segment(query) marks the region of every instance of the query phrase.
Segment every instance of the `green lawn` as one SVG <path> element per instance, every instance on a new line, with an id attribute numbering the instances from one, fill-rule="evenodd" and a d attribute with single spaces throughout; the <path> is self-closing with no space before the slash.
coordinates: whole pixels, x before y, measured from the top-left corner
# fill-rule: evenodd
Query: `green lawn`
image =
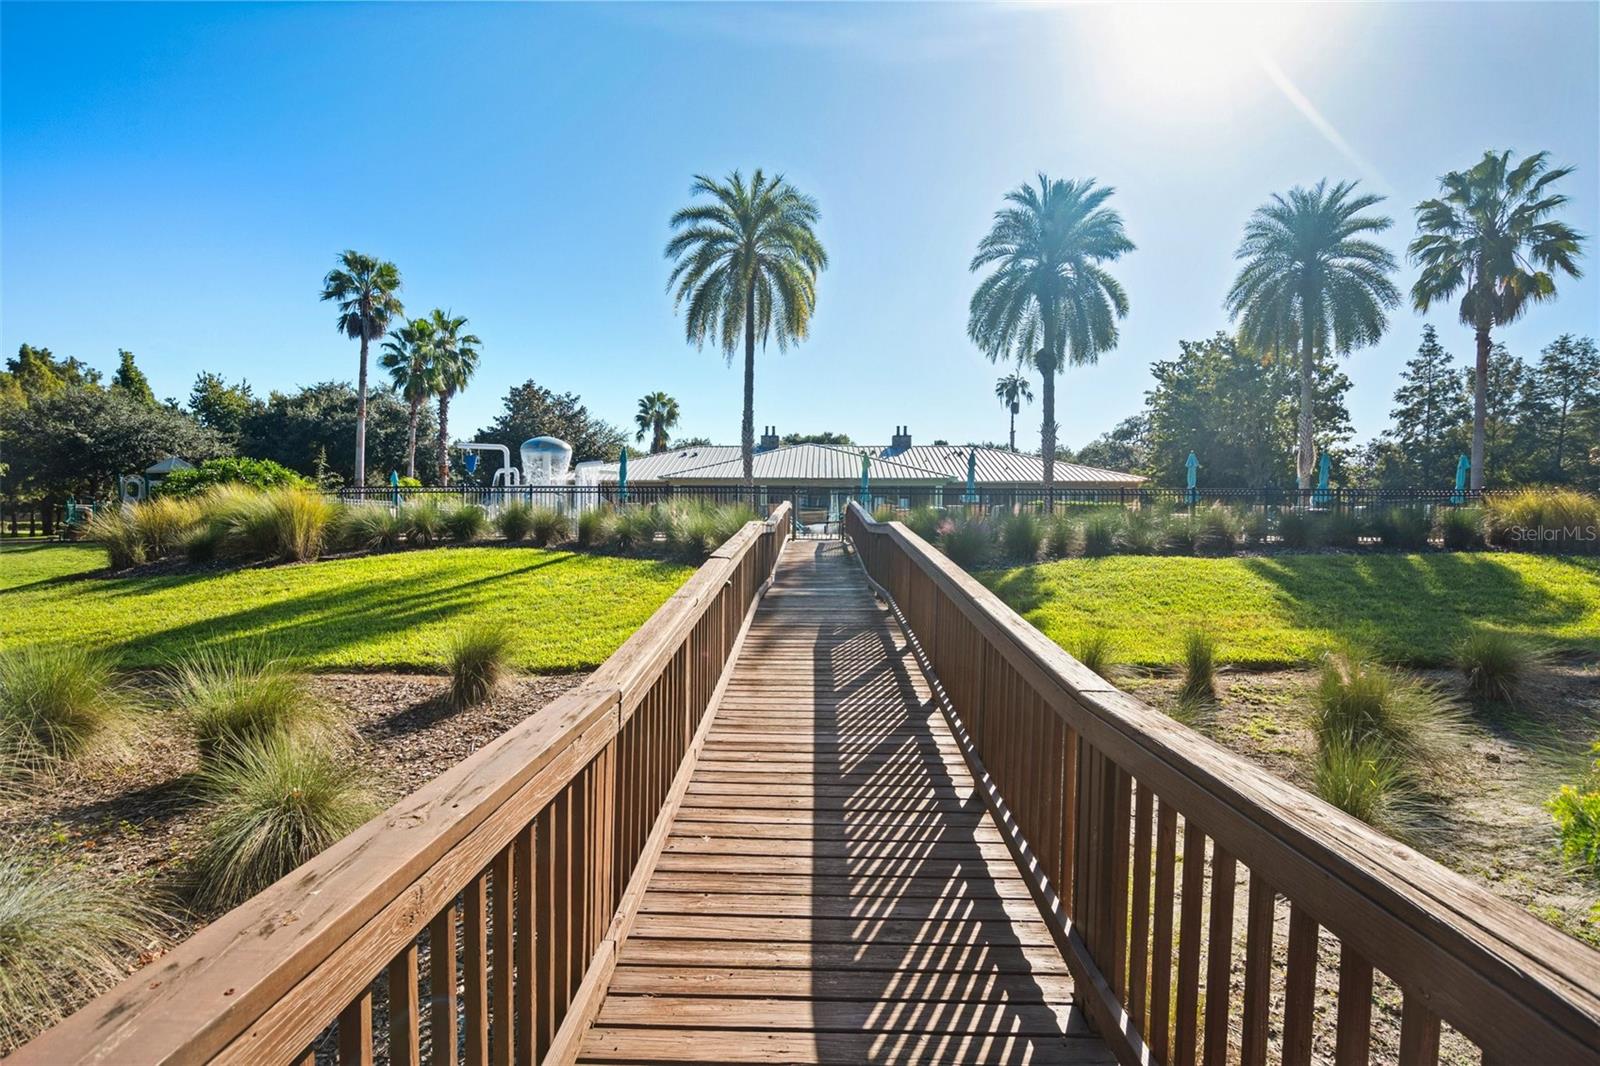
<path id="1" fill-rule="evenodd" d="M 439 669 L 449 633 L 468 619 L 499 619 L 515 632 L 514 659 L 525 670 L 550 671 L 593 667 L 605 659 L 693 572 L 692 566 L 525 548 L 447 548 L 199 574 L 116 578 L 63 576 L 104 566 L 104 552 L 72 545 L 13 549 L 8 545 L 0 563 L 0 648 L 29 643 L 73 643 L 116 650 L 127 667 L 163 665 L 193 648 L 263 644 L 310 667 Z"/>
<path id="2" fill-rule="evenodd" d="M 26 539 L 0 539 L 0 590 L 18 588 L 103 568 L 106 564 L 105 552 L 97 547 L 79 544 L 65 544 L 32 538 Z"/>
<path id="3" fill-rule="evenodd" d="M 1255 558 L 1119 557 L 1074 560 L 979 574 L 981 580 L 1060 645 L 1070 647 L 1082 635 L 1099 629 L 1110 632 L 1120 660 L 1141 666 L 1177 663 L 1184 630 L 1201 625 L 1215 633 L 1223 660 L 1252 667 L 1306 663 L 1332 644 L 1349 641 L 1391 660 L 1425 666 L 1445 661 L 1460 638 L 1478 625 L 1526 633 L 1564 649 L 1600 652 L 1600 559 L 1495 553 L 1426 554 L 1288 555 Z"/>

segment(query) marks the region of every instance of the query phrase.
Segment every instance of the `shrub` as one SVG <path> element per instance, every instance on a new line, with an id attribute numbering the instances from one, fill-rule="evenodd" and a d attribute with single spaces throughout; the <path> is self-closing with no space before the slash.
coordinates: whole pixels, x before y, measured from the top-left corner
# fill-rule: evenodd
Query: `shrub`
<path id="1" fill-rule="evenodd" d="M 1546 804 L 1558 828 L 1564 859 L 1580 868 L 1591 877 L 1600 877 L 1600 740 L 1591 746 L 1590 755 L 1595 758 L 1584 780 L 1577 785 L 1564 785 Z"/>
<path id="2" fill-rule="evenodd" d="M 1124 511 L 1114 517 L 1116 532 L 1115 543 L 1120 550 L 1132 554 L 1151 554 L 1165 542 L 1169 516 L 1156 510 L 1141 509 Z"/>
<path id="3" fill-rule="evenodd" d="M 193 865 L 197 899 L 205 906 L 232 906 L 243 902 L 354 830 L 378 811 L 375 802 L 340 753 L 321 744 L 279 736 L 261 742 L 230 748 L 226 758 L 218 759 L 203 772 L 202 782 L 209 799 L 203 842 Z"/>
<path id="4" fill-rule="evenodd" d="M 271 555 L 286 561 L 309 561 L 319 557 L 325 545 L 328 529 L 335 516 L 335 509 L 322 495 L 314 491 L 298 488 L 285 488 L 266 493 L 265 500 L 271 523 Z"/>
<path id="5" fill-rule="evenodd" d="M 1187 630 L 1183 639 L 1182 678 L 1180 689 L 1180 700 L 1214 700 L 1216 695 L 1216 641 L 1212 633 L 1198 628 Z"/>
<path id="6" fill-rule="evenodd" d="M 1312 515 L 1297 510 L 1282 510 L 1278 515 L 1277 532 L 1280 544 L 1284 547 L 1293 550 L 1303 550 L 1318 546 L 1320 529 L 1319 524 Z"/>
<path id="7" fill-rule="evenodd" d="M 201 520 L 200 509 L 192 500 L 167 497 L 159 497 L 148 501 L 126 506 L 134 528 L 144 545 L 146 557 L 150 559 L 162 558 L 181 549 Z"/>
<path id="8" fill-rule="evenodd" d="M 988 521 L 979 514 L 963 514 L 949 521 L 940 538 L 940 546 L 951 560 L 965 569 L 973 569 L 981 565 L 990 554 L 992 539 Z"/>
<path id="9" fill-rule="evenodd" d="M 509 652 L 512 639 L 511 630 L 503 625 L 475 622 L 463 626 L 452 635 L 447 656 L 448 671 L 451 679 L 450 702 L 455 709 L 460 710 L 480 703 L 490 695 L 508 671 Z"/>
<path id="10" fill-rule="evenodd" d="M 406 541 L 413 547 L 428 547 L 438 541 L 445 532 L 445 516 L 438 504 L 431 497 L 409 501 L 401 508 L 400 513 L 404 524 Z"/>
<path id="11" fill-rule="evenodd" d="M 357 548 L 390 550 L 399 547 L 407 533 L 407 519 L 401 510 L 384 505 L 354 505 L 346 511 L 341 526 L 341 537 L 349 547 Z"/>
<path id="12" fill-rule="evenodd" d="M 606 546 L 615 551 L 626 553 L 637 552 L 652 547 L 658 535 L 670 535 L 671 523 L 669 515 L 656 505 L 637 505 L 618 510 L 609 525 Z"/>
<path id="13" fill-rule="evenodd" d="M 1071 654 L 1090 670 L 1103 678 L 1109 679 L 1115 667 L 1115 646 L 1109 635 L 1103 631 L 1095 631 L 1079 638 L 1071 650 Z"/>
<path id="14" fill-rule="evenodd" d="M 1481 509 L 1472 507 L 1451 507 L 1439 510 L 1437 518 L 1438 531 L 1445 549 L 1453 551 L 1471 550 L 1482 546 L 1482 533 L 1483 513 Z"/>
<path id="15" fill-rule="evenodd" d="M 1558 489 L 1526 489 L 1511 494 L 1490 496 L 1484 502 L 1486 539 L 1492 544 L 1517 550 L 1559 552 L 1594 552 L 1600 549 L 1600 539 L 1596 539 L 1594 531 L 1600 527 L 1600 498 L 1572 490 Z"/>
<path id="16" fill-rule="evenodd" d="M 9 849 L 0 859 L 0 1046 L 15 1046 L 61 1018 L 75 993 L 107 987 L 124 976 L 127 956 L 150 946 L 155 937 L 151 912 L 125 889 L 108 879 L 65 864 L 50 865 L 32 861 Z"/>
<path id="17" fill-rule="evenodd" d="M 39 770 L 89 751 L 96 743 L 113 738 L 137 708 L 130 694 L 116 683 L 111 660 L 104 654 L 76 646 L 50 647 L 28 646 L 0 653 L 0 757 L 17 769 Z"/>
<path id="18" fill-rule="evenodd" d="M 898 513 L 894 507 L 886 505 L 881 505 L 874 509 L 871 516 L 874 521 L 881 523 L 885 523 L 893 521 L 898 518 Z"/>
<path id="19" fill-rule="evenodd" d="M 272 460 L 243 457 L 224 457 L 204 461 L 196 468 L 176 471 L 164 477 L 152 490 L 155 497 L 195 497 L 218 485 L 235 484 L 262 491 L 278 488 L 309 487 L 311 482 L 293 470 Z"/>
<path id="20" fill-rule="evenodd" d="M 280 660 L 271 659 L 260 649 L 249 648 L 229 654 L 214 650 L 200 650 L 184 658 L 171 671 L 167 684 L 170 698 L 188 722 L 203 762 L 212 762 L 241 747 L 292 734 L 323 735 L 332 721 L 332 713 L 311 691 L 304 677 Z"/>
<path id="21" fill-rule="evenodd" d="M 1020 562 L 1030 563 L 1037 560 L 1044 538 L 1044 530 L 1037 516 L 1027 510 L 1004 517 L 1000 524 L 1000 542 L 1005 555 Z"/>
<path id="22" fill-rule="evenodd" d="M 1323 528 L 1323 540 L 1329 545 L 1336 548 L 1353 549 L 1360 546 L 1360 539 L 1365 531 L 1365 524 L 1360 516 L 1350 511 L 1338 510 L 1327 513 L 1321 520 Z"/>
<path id="23" fill-rule="evenodd" d="M 580 547 L 592 548 L 599 547 L 610 539 L 612 528 L 615 523 L 616 513 L 608 507 L 597 507 L 581 514 L 577 524 L 577 542 Z"/>
<path id="24" fill-rule="evenodd" d="M 528 536 L 534 530 L 534 510 L 529 503 L 522 501 L 513 501 L 504 505 L 494 519 L 494 527 L 508 542 L 519 542 Z"/>
<path id="25" fill-rule="evenodd" d="M 1314 787 L 1317 794 L 1328 803 L 1368 824 L 1396 828 L 1400 821 L 1398 809 L 1400 799 L 1408 791 L 1404 776 L 1392 751 L 1383 742 L 1372 739 L 1357 741 L 1342 735 L 1323 739 L 1320 743 L 1314 773 Z"/>
<path id="26" fill-rule="evenodd" d="M 1365 662 L 1348 649 L 1327 656 L 1316 688 L 1313 727 L 1321 744 L 1345 743 L 1359 747 L 1370 741 L 1383 745 L 1405 763 L 1431 761 L 1459 735 L 1460 710 L 1434 687 L 1403 678 L 1381 665 Z"/>
<path id="27" fill-rule="evenodd" d="M 1197 551 L 1213 554 L 1227 554 L 1234 551 L 1240 537 L 1242 526 L 1241 518 L 1233 509 L 1219 503 L 1206 508 L 1197 516 L 1194 534 L 1194 546 Z"/>
<path id="28" fill-rule="evenodd" d="M 488 518 L 483 508 L 475 504 L 465 503 L 443 514 L 443 526 L 452 540 L 465 543 L 481 538 L 488 528 Z"/>
<path id="29" fill-rule="evenodd" d="M 537 507 L 530 512 L 528 533 L 536 546 L 545 547 L 564 543 L 571 538 L 573 525 L 569 515 L 552 507 Z"/>
<path id="30" fill-rule="evenodd" d="M 1481 629 L 1471 633 L 1457 646 L 1456 663 L 1465 676 L 1469 690 L 1481 698 L 1508 701 L 1513 700 L 1519 686 L 1546 657 L 1542 652 L 1521 638 L 1504 631 Z"/>
<path id="31" fill-rule="evenodd" d="M 1117 545 L 1119 524 L 1115 516 L 1107 512 L 1098 512 L 1089 516 L 1083 527 L 1083 551 L 1086 556 L 1099 557 L 1112 554 Z"/>
<path id="32" fill-rule="evenodd" d="M 132 507 L 117 507 L 96 512 L 87 525 L 84 536 L 99 543 L 107 550 L 109 567 L 113 570 L 121 570 L 144 563 L 147 559 L 145 546 L 140 532 L 132 519 Z"/>
<path id="33" fill-rule="evenodd" d="M 1268 516 L 1265 509 L 1250 508 L 1241 516 L 1239 530 L 1244 543 L 1252 547 L 1264 545 L 1267 539 L 1270 525 Z"/>
<path id="34" fill-rule="evenodd" d="M 909 529 L 919 537 L 930 543 L 934 543 L 938 537 L 942 520 L 939 512 L 930 506 L 919 506 L 908 511 L 904 518 L 904 522 Z"/>
<path id="35" fill-rule="evenodd" d="M 1384 548 L 1396 550 L 1415 551 L 1427 548 L 1431 531 L 1431 522 L 1426 512 L 1420 508 L 1408 507 L 1398 507 L 1385 510 L 1373 520 L 1374 530 Z"/>
<path id="36" fill-rule="evenodd" d="M 1198 519 L 1190 515 L 1176 514 L 1170 516 L 1163 522 L 1158 543 L 1161 550 L 1173 554 L 1194 554 L 1199 542 L 1200 524 Z"/>
<path id="37" fill-rule="evenodd" d="M 1051 558 L 1064 558 L 1072 554 L 1079 540 L 1079 525 L 1070 517 L 1063 515 L 1050 518 L 1045 527 L 1045 551 Z"/>
<path id="38" fill-rule="evenodd" d="M 301 488 L 282 488 L 263 493 L 232 484 L 215 487 L 200 500 L 201 530 L 191 537 L 191 556 L 223 553 L 244 558 L 295 561 L 311 560 L 320 556 L 338 512 L 318 491 Z"/>

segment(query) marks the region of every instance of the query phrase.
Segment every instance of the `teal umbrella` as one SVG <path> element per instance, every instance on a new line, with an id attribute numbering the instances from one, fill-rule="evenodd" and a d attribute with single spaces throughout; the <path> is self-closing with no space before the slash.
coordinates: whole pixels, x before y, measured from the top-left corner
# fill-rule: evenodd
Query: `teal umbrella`
<path id="1" fill-rule="evenodd" d="M 1197 490 L 1197 471 L 1200 465 L 1195 453 L 1191 451 L 1188 456 L 1185 464 L 1186 470 L 1187 501 L 1191 507 L 1197 502 L 1198 495 Z"/>
<path id="2" fill-rule="evenodd" d="M 1458 505 L 1463 503 L 1471 465 L 1469 455 L 1463 454 L 1459 458 L 1455 476 L 1454 493 L 1451 503 Z"/>
<path id="3" fill-rule="evenodd" d="M 626 503 L 629 498 L 627 486 L 628 453 L 625 446 L 620 452 L 618 478 L 618 494 L 619 502 Z"/>
<path id="4" fill-rule="evenodd" d="M 1318 482 L 1312 502 L 1317 505 L 1325 505 L 1330 499 L 1329 482 L 1331 467 L 1329 454 L 1324 451 L 1319 462 L 1319 469 Z"/>
<path id="5" fill-rule="evenodd" d="M 964 503 L 978 503 L 978 497 L 976 489 L 976 458 L 975 449 L 970 449 L 967 467 L 966 489 L 963 499 Z"/>
<path id="6" fill-rule="evenodd" d="M 867 452 L 861 452 L 861 469 L 859 493 L 859 502 L 864 509 L 871 510 L 871 498 L 869 486 L 869 478 L 870 458 Z"/>
<path id="7" fill-rule="evenodd" d="M 392 492 L 392 502 L 394 506 L 399 506 L 401 501 L 399 487 L 399 476 L 396 470 L 391 470 L 389 477 L 389 481 Z"/>

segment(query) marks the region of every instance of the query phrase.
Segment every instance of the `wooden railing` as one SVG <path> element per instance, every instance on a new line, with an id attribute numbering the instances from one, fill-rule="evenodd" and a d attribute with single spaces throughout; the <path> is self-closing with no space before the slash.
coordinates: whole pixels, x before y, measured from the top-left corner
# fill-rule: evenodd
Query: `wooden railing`
<path id="1" fill-rule="evenodd" d="M 1072 970 L 1091 1020 L 1123 1062 L 1305 1064 L 1331 1041 L 1336 1063 L 1438 1062 L 1443 1022 L 1451 1053 L 1481 1054 L 1486 1064 L 1600 1062 L 1600 954 L 1471 882 L 1231 753 L 1112 686 L 1062 651 L 977 582 L 898 522 L 878 523 L 852 503 L 845 529 L 869 576 L 891 601 L 928 668 L 974 770 Z M 1398 1040 L 1374 1046 L 1374 1006 L 1400 1015 Z"/>
<path id="2" fill-rule="evenodd" d="M 787 503 L 732 537 L 589 679 L 360 829 L 17 1052 L 13 1064 L 278 1063 L 402 1064 L 511 1063 L 571 1060 L 584 1021 L 601 996 L 703 733 L 701 726 L 755 602 L 770 579 L 791 525 Z"/>

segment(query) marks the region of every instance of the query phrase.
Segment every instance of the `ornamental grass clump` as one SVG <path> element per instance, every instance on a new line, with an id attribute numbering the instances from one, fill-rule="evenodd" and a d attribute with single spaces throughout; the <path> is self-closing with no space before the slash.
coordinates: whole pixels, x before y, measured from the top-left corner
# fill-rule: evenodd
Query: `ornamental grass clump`
<path id="1" fill-rule="evenodd" d="M 1436 687 L 1403 677 L 1385 666 L 1364 661 L 1348 648 L 1326 656 L 1316 689 L 1312 724 L 1320 743 L 1340 740 L 1359 745 L 1372 741 L 1386 746 L 1405 766 L 1431 765 L 1460 739 L 1461 710 Z"/>
<path id="2" fill-rule="evenodd" d="M 401 509 L 407 543 L 413 547 L 428 547 L 440 540 L 446 531 L 445 516 L 438 503 L 429 497 L 408 502 Z"/>
<path id="3" fill-rule="evenodd" d="M 1113 523 L 1115 549 L 1129 554 L 1142 555 L 1152 554 L 1166 543 L 1170 516 L 1157 509 L 1142 509 L 1109 512 L 1108 516 Z"/>
<path id="4" fill-rule="evenodd" d="M 451 638 L 447 653 L 447 666 L 451 681 L 449 698 L 452 708 L 459 711 L 481 703 L 488 698 L 510 671 L 510 651 L 513 639 L 511 629 L 503 624 L 481 621 L 473 621 L 456 630 Z"/>
<path id="5" fill-rule="evenodd" d="M 1195 518 L 1194 539 L 1194 550 L 1209 554 L 1231 554 L 1237 547 L 1241 534 L 1242 522 L 1238 513 L 1226 505 L 1218 503 L 1202 510 Z"/>
<path id="6" fill-rule="evenodd" d="M 1366 523 L 1361 517 L 1351 511 L 1337 510 L 1328 513 L 1321 517 L 1324 542 L 1331 547 L 1343 549 L 1354 549 L 1360 547 L 1361 538 L 1366 532 Z"/>
<path id="7" fill-rule="evenodd" d="M 1342 736 L 1320 741 L 1313 773 L 1313 789 L 1325 801 L 1367 824 L 1395 830 L 1402 829 L 1407 821 L 1407 802 L 1411 789 L 1391 749 L 1381 741 L 1369 740 L 1361 741 Z"/>
<path id="8" fill-rule="evenodd" d="M 1216 697 L 1216 639 L 1210 632 L 1199 628 L 1191 628 L 1183 636 L 1181 682 L 1179 692 L 1180 702 L 1189 701 L 1212 702 Z"/>
<path id="9" fill-rule="evenodd" d="M 1391 550 L 1418 551 L 1428 548 L 1432 523 L 1425 510 L 1413 507 L 1388 508 L 1373 519 L 1373 529 L 1383 547 Z"/>
<path id="10" fill-rule="evenodd" d="M 1115 645 L 1108 633 L 1098 630 L 1083 635 L 1074 643 L 1070 650 L 1071 655 L 1093 672 L 1103 678 L 1109 679 L 1116 666 L 1115 655 Z"/>
<path id="11" fill-rule="evenodd" d="M 203 763 L 214 763 L 252 744 L 287 736 L 326 739 L 334 719 L 331 709 L 312 692 L 306 678 L 282 660 L 274 659 L 258 648 L 228 652 L 204 648 L 185 657 L 170 672 L 167 682 L 168 696 L 187 721 Z"/>
<path id="12" fill-rule="evenodd" d="M 504 539 L 513 543 L 519 542 L 526 538 L 535 530 L 535 509 L 526 501 L 513 501 L 504 505 L 495 517 L 494 522 L 495 528 Z"/>
<path id="13" fill-rule="evenodd" d="M 969 570 L 976 568 L 986 560 L 991 552 L 993 541 L 992 531 L 987 520 L 978 514 L 961 514 L 949 520 L 942 528 L 939 545 L 948 557 L 959 566 Z"/>
<path id="14" fill-rule="evenodd" d="M 1116 515 L 1103 511 L 1092 513 L 1085 521 L 1082 530 L 1083 555 L 1090 557 L 1101 557 L 1110 555 L 1117 549 L 1119 529 L 1119 522 Z"/>
<path id="15" fill-rule="evenodd" d="M 29 857 L 9 849 L 0 859 L 0 1048 L 15 1047 L 66 1015 L 65 1007 L 84 991 L 99 991 L 124 977 L 127 958 L 155 944 L 154 913 L 123 887 L 86 869 Z"/>
<path id="16" fill-rule="evenodd" d="M 942 517 L 939 511 L 929 506 L 918 506 L 907 512 L 903 520 L 908 529 L 927 542 L 934 543 L 938 538 L 942 521 Z"/>
<path id="17" fill-rule="evenodd" d="M 1438 531 L 1443 547 L 1450 551 L 1465 551 L 1483 547 L 1483 511 L 1474 507 L 1450 507 L 1439 511 L 1437 518 Z"/>
<path id="18" fill-rule="evenodd" d="M 146 557 L 151 560 L 163 558 L 180 551 L 201 520 L 200 506 L 193 500 L 161 496 L 142 503 L 126 505 L 133 526 L 144 545 Z"/>
<path id="19" fill-rule="evenodd" d="M 617 516 L 615 511 L 606 505 L 586 511 L 580 515 L 577 525 L 576 543 L 581 547 L 593 549 L 603 545 L 611 538 L 611 531 L 616 522 Z"/>
<path id="20" fill-rule="evenodd" d="M 536 507 L 530 513 L 526 535 L 536 547 L 550 547 L 563 544 L 573 537 L 573 525 L 570 515 L 553 507 Z"/>
<path id="21" fill-rule="evenodd" d="M 86 526 L 84 535 L 87 539 L 98 542 L 107 552 L 109 569 L 122 570 L 147 562 L 147 554 L 142 536 L 133 519 L 132 508 L 125 506 L 96 511 Z"/>
<path id="22" fill-rule="evenodd" d="M 1490 544 L 1522 551 L 1569 553 L 1600 553 L 1600 497 L 1568 489 L 1531 488 L 1504 495 L 1488 495 L 1483 504 L 1486 539 Z"/>
<path id="23" fill-rule="evenodd" d="M 118 740 L 137 714 L 138 704 L 134 696 L 117 681 L 112 660 L 103 653 L 76 646 L 23 646 L 0 653 L 0 760 L 9 770 L 34 773 L 47 772 L 61 763 Z"/>
<path id="24" fill-rule="evenodd" d="M 402 511 L 385 505 L 369 504 L 352 506 L 345 513 L 340 524 L 340 538 L 348 547 L 369 550 L 392 550 L 401 546 L 407 534 L 407 519 Z"/>
<path id="25" fill-rule="evenodd" d="M 321 741 L 280 735 L 231 747 L 202 771 L 201 784 L 207 800 L 202 844 L 191 869 L 197 903 L 207 907 L 230 907 L 242 903 L 353 831 L 378 812 L 378 805 L 343 753 Z"/>
<path id="26" fill-rule="evenodd" d="M 1057 559 L 1066 558 L 1073 553 L 1080 541 L 1080 527 L 1078 522 L 1065 514 L 1049 518 L 1045 525 L 1045 552 L 1047 556 Z"/>
<path id="27" fill-rule="evenodd" d="M 1321 542 L 1321 525 L 1316 517 L 1297 510 L 1281 510 L 1278 516 L 1277 527 L 1277 535 L 1279 543 L 1282 547 L 1292 550 L 1304 550 L 1320 546 Z"/>
<path id="28" fill-rule="evenodd" d="M 1044 529 L 1038 517 L 1030 511 L 1021 511 L 1004 517 L 999 524 L 999 543 L 1004 554 L 1010 559 L 1025 563 L 1031 563 L 1037 560 L 1044 541 Z"/>
<path id="29" fill-rule="evenodd" d="M 1512 702 L 1531 673 L 1548 659 L 1547 653 L 1520 637 L 1500 630 L 1478 629 L 1469 634 L 1457 647 L 1456 663 L 1466 679 L 1469 691 L 1475 696 L 1484 699 Z"/>
<path id="30" fill-rule="evenodd" d="M 451 540 L 461 543 L 468 543 L 480 539 L 487 531 L 489 524 L 487 515 L 483 508 L 475 504 L 466 503 L 444 512 L 443 519 L 444 528 Z"/>

